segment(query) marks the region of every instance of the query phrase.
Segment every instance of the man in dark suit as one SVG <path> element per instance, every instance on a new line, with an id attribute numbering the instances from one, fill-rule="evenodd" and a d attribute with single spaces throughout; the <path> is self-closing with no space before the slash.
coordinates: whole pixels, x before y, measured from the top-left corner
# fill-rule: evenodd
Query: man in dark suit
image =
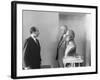
<path id="1" fill-rule="evenodd" d="M 39 42 L 37 38 L 39 34 L 39 30 L 35 27 L 31 27 L 30 32 L 31 35 L 28 39 L 27 38 L 24 46 L 25 50 L 24 56 L 25 68 L 23 69 L 35 69 L 40 68 L 41 62 L 40 50 L 40 46 Z"/>

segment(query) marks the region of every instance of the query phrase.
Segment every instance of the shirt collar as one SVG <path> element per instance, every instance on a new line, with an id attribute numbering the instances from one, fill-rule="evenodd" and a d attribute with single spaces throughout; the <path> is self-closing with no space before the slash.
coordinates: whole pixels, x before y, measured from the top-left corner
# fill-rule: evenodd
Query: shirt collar
<path id="1" fill-rule="evenodd" d="M 36 38 L 35 37 L 31 35 L 31 36 L 36 42 Z"/>

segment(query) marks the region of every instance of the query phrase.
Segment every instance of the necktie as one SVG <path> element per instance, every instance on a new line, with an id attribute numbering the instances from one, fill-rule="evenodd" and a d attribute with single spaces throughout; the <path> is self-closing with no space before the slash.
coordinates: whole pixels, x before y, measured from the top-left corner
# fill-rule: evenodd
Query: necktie
<path id="1" fill-rule="evenodd" d="M 37 45 L 38 45 L 38 41 L 39 40 L 35 39 Z"/>

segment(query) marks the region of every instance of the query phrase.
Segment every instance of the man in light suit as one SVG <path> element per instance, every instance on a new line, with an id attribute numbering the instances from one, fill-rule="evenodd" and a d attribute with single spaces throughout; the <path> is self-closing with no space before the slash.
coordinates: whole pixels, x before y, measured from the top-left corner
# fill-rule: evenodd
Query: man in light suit
<path id="1" fill-rule="evenodd" d="M 24 56 L 25 68 L 23 69 L 35 69 L 40 68 L 41 62 L 40 49 L 40 44 L 38 39 L 37 38 L 39 35 L 39 31 L 36 27 L 32 26 L 34 27 L 31 27 L 30 32 L 31 35 L 30 36 L 27 40 L 26 38 L 25 46 L 24 44 L 25 52 Z"/>
<path id="2" fill-rule="evenodd" d="M 64 36 L 68 31 L 69 30 L 67 25 L 64 25 L 60 27 L 61 34 L 62 36 L 60 38 L 59 43 L 58 41 L 57 52 L 56 58 L 58 65 L 58 67 L 63 67 L 62 57 L 64 56 L 64 52 L 65 44 L 64 45 L 65 38 L 64 37 L 66 36 Z M 62 51 L 62 49 L 63 49 L 63 50 Z"/>

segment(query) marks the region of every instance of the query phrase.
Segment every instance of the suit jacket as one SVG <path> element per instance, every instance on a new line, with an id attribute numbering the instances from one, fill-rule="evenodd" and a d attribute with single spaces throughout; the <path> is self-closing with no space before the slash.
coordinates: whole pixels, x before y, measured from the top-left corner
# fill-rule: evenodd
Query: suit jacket
<path id="1" fill-rule="evenodd" d="M 25 46 L 27 44 L 25 52 L 24 59 L 26 67 L 29 67 L 33 69 L 36 68 L 40 68 L 41 61 L 40 52 L 40 45 L 38 40 L 37 39 L 37 44 L 32 37 L 29 37 L 26 41 Z"/>

